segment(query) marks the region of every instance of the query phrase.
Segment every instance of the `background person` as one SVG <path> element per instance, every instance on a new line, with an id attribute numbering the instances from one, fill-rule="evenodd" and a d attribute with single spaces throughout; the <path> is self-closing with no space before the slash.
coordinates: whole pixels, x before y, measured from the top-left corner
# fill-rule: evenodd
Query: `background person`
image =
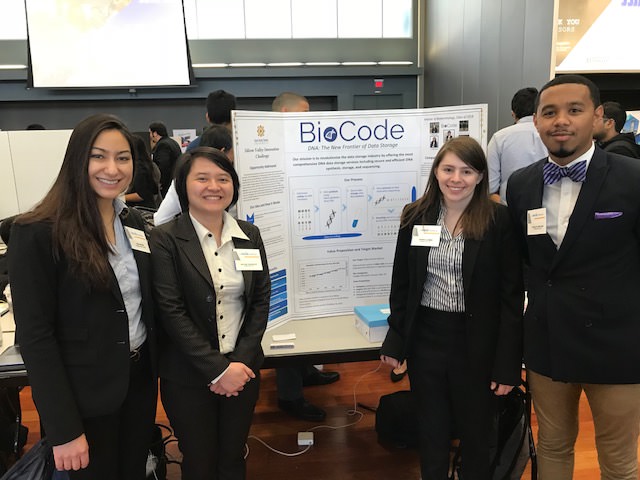
<path id="1" fill-rule="evenodd" d="M 136 135 L 133 135 L 133 142 L 135 151 L 134 170 L 134 175 L 132 183 L 128 191 L 125 196 L 126 203 L 130 206 L 141 206 L 155 210 L 158 207 L 161 196 L 159 186 L 160 178 L 161 174 L 159 168 L 152 161 L 144 140 Z"/>
<path id="2" fill-rule="evenodd" d="M 232 129 L 231 116 L 231 112 L 237 108 L 236 103 L 236 96 L 222 89 L 210 92 L 206 100 L 206 111 L 205 118 L 210 125 L 219 125 L 224 127 L 231 131 Z M 186 150 L 189 151 L 201 145 L 201 137 L 197 137 L 189 143 Z"/>
<path id="3" fill-rule="evenodd" d="M 416 393 L 419 405 L 420 459 L 423 480 L 442 480 L 448 478 L 450 444 L 455 426 L 463 447 L 462 470 L 465 480 L 489 479 L 489 444 L 492 395 L 506 395 L 521 380 L 523 291 L 521 260 L 506 207 L 496 204 L 489 199 L 486 159 L 480 145 L 469 137 L 459 137 L 446 142 L 435 157 L 425 194 L 417 201 L 406 206 L 402 214 L 393 267 L 390 303 L 389 329 L 381 350 L 381 360 L 395 368 L 407 357 L 411 389 Z M 433 234 L 420 235 L 425 229 Z"/>
<path id="4" fill-rule="evenodd" d="M 149 126 L 150 143 L 152 150 L 152 157 L 153 161 L 158 167 L 161 173 L 160 184 L 161 194 L 163 198 L 166 194 L 173 177 L 176 162 L 182 152 L 180 146 L 176 141 L 169 137 L 166 126 L 161 122 L 152 122 Z"/>
<path id="5" fill-rule="evenodd" d="M 236 220 L 225 210 L 237 201 L 239 185 L 238 176 L 224 153 L 209 147 L 200 147 L 186 153 L 176 175 L 176 189 L 185 213 L 174 220 L 152 230 L 151 242 L 155 292 L 159 315 L 167 337 L 160 359 L 160 369 L 162 401 L 183 453 L 182 478 L 186 480 L 231 479 L 245 479 L 244 446 L 248 435 L 260 385 L 260 367 L 264 358 L 261 343 L 269 312 L 270 280 L 265 250 L 257 227 L 241 220 Z M 240 268 L 235 260 L 241 248 L 253 259 Z"/>
<path id="6" fill-rule="evenodd" d="M 143 220 L 133 209 L 128 209 L 118 197 L 129 185 L 133 176 L 133 137 L 120 120 L 110 115 L 99 114 L 87 118 L 78 124 L 71 135 L 59 175 L 43 200 L 31 211 L 17 218 L 12 228 L 10 264 L 12 297 L 17 339 L 28 372 L 33 398 L 48 439 L 52 445 L 56 468 L 69 471 L 71 479 L 140 479 L 145 477 L 145 467 L 153 430 L 157 398 L 155 367 L 155 332 L 148 249 Z"/>
<path id="7" fill-rule="evenodd" d="M 626 122 L 627 115 L 625 111 L 618 102 L 605 102 L 602 104 L 603 110 L 602 122 L 598 122 L 594 130 L 593 136 L 599 147 L 608 152 L 615 153 L 634 158 L 640 158 L 640 147 L 635 140 L 635 136 L 632 132 L 622 133 L 621 132 Z"/>
<path id="8" fill-rule="evenodd" d="M 330 384 L 339 380 L 339 372 L 325 372 L 310 364 L 291 367 L 281 367 L 276 369 L 276 378 L 278 402 L 279 408 L 294 417 L 309 421 L 323 421 L 326 417 L 326 412 L 321 408 L 308 402 L 304 397 L 303 386 L 323 385 Z M 293 92 L 283 92 L 276 97 L 272 104 L 272 111 L 279 112 L 308 112 L 310 107 L 307 99 L 303 96 Z"/>
<path id="9" fill-rule="evenodd" d="M 489 169 L 489 190 L 494 196 L 495 201 L 506 203 L 506 196 L 507 182 L 512 173 L 537 161 L 547 155 L 547 151 L 533 123 L 534 105 L 538 90 L 532 87 L 519 89 L 514 95 L 511 102 L 511 112 L 514 120 L 514 124 L 500 130 L 493 135 L 488 145 L 487 158 Z"/>

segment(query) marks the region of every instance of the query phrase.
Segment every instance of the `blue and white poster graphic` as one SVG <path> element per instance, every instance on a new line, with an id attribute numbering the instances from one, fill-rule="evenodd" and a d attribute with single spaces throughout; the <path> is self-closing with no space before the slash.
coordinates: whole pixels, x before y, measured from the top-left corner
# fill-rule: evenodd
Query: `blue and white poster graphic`
<path id="1" fill-rule="evenodd" d="M 351 313 L 354 306 L 388 302 L 395 243 L 403 207 L 423 194 L 434 157 L 441 146 L 454 136 L 465 135 L 475 138 L 486 148 L 486 104 L 432 109 L 290 113 L 236 111 L 233 118 L 235 160 L 241 186 L 238 214 L 240 218 L 253 222 L 260 228 L 266 249 L 274 287 L 272 295 L 269 329 L 289 319 L 308 318 Z"/>

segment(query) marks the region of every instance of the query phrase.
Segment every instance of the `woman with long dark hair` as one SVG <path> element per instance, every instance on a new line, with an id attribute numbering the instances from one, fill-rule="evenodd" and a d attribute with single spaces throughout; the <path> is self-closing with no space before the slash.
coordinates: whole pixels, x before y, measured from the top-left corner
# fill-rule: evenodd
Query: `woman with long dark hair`
<path id="1" fill-rule="evenodd" d="M 453 438 L 460 438 L 462 446 L 462 467 L 465 480 L 488 480 L 490 463 L 489 446 L 492 395 L 504 395 L 521 382 L 523 292 L 520 256 L 506 207 L 494 203 L 489 199 L 486 157 L 479 144 L 469 137 L 458 137 L 447 142 L 438 152 L 433 165 L 425 194 L 415 202 L 406 206 L 403 212 L 394 261 L 390 299 L 389 331 L 381 349 L 381 359 L 396 369 L 406 357 L 412 392 L 416 393 L 419 405 L 420 447 L 422 480 L 444 480 L 448 478 L 450 444 Z"/>
<path id="2" fill-rule="evenodd" d="M 155 334 L 148 247 L 143 219 L 118 198 L 132 182 L 134 151 L 131 134 L 119 118 L 99 113 L 87 118 L 78 124 L 72 133 L 58 177 L 40 204 L 17 219 L 12 229 L 10 247 L 11 286 L 17 338 L 27 370 L 34 400 L 48 440 L 52 444 L 56 469 L 69 471 L 71 479 L 143 479 L 155 416 L 157 387 L 154 364 Z"/>
<path id="3" fill-rule="evenodd" d="M 173 220 L 154 229 L 151 238 L 154 285 L 159 316 L 168 338 L 160 356 L 160 372 L 162 401 L 183 453 L 182 478 L 186 480 L 245 479 L 244 448 L 259 390 L 261 365 L 264 357 L 261 345 L 269 311 L 270 279 L 265 251 L 258 227 L 235 218 L 226 211 L 238 200 L 239 179 L 231 163 L 222 151 L 209 147 L 198 147 L 184 154 L 176 174 L 175 185 L 183 213 Z"/>
<path id="4" fill-rule="evenodd" d="M 152 161 L 151 156 L 143 139 L 134 134 L 132 138 L 135 150 L 134 175 L 132 183 L 125 196 L 126 203 L 130 206 L 139 206 L 156 210 L 160 203 L 160 190 L 159 186 L 160 176 L 160 171 L 156 165 Z"/>

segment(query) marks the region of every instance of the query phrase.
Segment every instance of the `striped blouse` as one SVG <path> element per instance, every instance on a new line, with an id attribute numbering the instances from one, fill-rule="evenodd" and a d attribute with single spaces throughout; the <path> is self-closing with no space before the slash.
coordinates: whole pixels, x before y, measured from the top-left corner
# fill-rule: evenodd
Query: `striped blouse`
<path id="1" fill-rule="evenodd" d="M 453 237 L 446 227 L 444 220 L 446 209 L 441 207 L 436 225 L 442 225 L 440 242 L 438 247 L 430 247 L 426 279 L 423 289 L 421 304 L 435 310 L 460 313 L 465 311 L 462 266 L 462 260 L 464 249 L 464 237 L 462 232 Z"/>

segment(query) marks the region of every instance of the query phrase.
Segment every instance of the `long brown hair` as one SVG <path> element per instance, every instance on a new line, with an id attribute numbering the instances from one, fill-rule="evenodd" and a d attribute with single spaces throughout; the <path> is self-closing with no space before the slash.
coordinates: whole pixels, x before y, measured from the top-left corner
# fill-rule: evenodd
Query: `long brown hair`
<path id="1" fill-rule="evenodd" d="M 42 201 L 30 211 L 18 217 L 17 223 L 25 224 L 37 222 L 48 222 L 52 224 L 52 242 L 54 259 L 59 260 L 62 253 L 68 262 L 71 270 L 93 287 L 107 288 L 111 274 L 108 259 L 110 248 L 98 206 L 96 194 L 89 182 L 88 171 L 90 152 L 99 134 L 107 130 L 118 130 L 126 138 L 135 161 L 135 150 L 131 133 L 120 119 L 114 116 L 106 114 L 95 114 L 81 121 L 74 129 L 71 135 L 60 171 L 53 185 Z"/>
<path id="2" fill-rule="evenodd" d="M 494 203 L 490 200 L 488 192 L 488 169 L 486 157 L 480 145 L 472 138 L 463 136 L 455 138 L 445 143 L 436 156 L 429 177 L 426 190 L 422 197 L 405 207 L 401 219 L 401 227 L 405 227 L 411 224 L 427 210 L 436 205 L 440 205 L 442 201 L 442 194 L 435 173 L 439 165 L 448 153 L 454 154 L 467 165 L 482 175 L 482 179 L 476 186 L 472 197 L 461 217 L 459 222 L 465 238 L 474 239 L 481 239 L 492 221 L 495 209 Z"/>

